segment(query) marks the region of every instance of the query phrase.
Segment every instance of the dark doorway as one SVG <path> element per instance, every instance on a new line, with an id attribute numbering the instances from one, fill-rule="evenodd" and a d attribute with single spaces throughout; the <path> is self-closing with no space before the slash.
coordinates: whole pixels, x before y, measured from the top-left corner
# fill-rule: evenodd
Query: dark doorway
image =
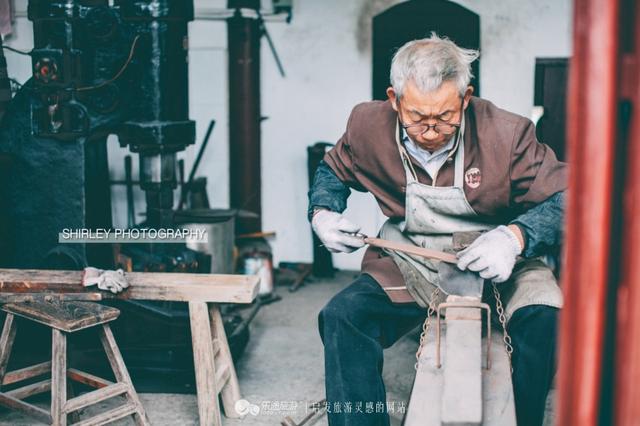
<path id="1" fill-rule="evenodd" d="M 446 36 L 460 46 L 465 48 L 480 49 L 480 20 L 477 14 L 453 2 L 442 0 L 411 0 L 392 7 L 374 17 L 372 27 L 373 79 L 373 99 L 383 100 L 387 98 L 385 92 L 389 84 L 389 73 L 392 56 L 404 43 L 416 39 L 428 37 L 433 30 L 440 36 Z M 471 82 L 475 89 L 475 95 L 480 95 L 479 78 L 479 61 L 475 61 L 471 68 L 475 77 Z"/>
<path id="2" fill-rule="evenodd" d="M 536 58 L 534 105 L 544 107 L 544 112 L 536 126 L 536 133 L 539 140 L 552 148 L 561 161 L 565 161 L 566 141 L 566 109 L 567 83 L 569 68 L 569 60 L 565 58 Z"/>

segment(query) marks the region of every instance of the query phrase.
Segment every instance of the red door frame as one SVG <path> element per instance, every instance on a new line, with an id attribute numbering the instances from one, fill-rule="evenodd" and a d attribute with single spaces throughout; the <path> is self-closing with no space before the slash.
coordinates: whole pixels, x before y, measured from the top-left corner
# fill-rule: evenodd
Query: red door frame
<path id="1" fill-rule="evenodd" d="M 557 425 L 596 425 L 598 420 L 600 395 L 609 264 L 611 219 L 611 189 L 613 181 L 617 104 L 618 0 L 574 0 L 574 52 L 571 62 L 567 122 L 568 159 L 570 164 L 564 259 L 562 282 L 565 304 L 561 314 L 559 344 L 560 349 L 558 377 L 559 399 Z"/>
<path id="2" fill-rule="evenodd" d="M 622 211 L 623 232 L 621 239 L 624 256 L 621 269 L 621 278 L 617 293 L 616 366 L 614 412 L 615 425 L 631 425 L 640 423 L 640 263 L 636 262 L 640 257 L 640 84 L 640 6 L 635 1 L 635 14 L 630 9 L 621 15 L 621 23 L 623 27 L 636 29 L 622 36 L 634 39 L 628 52 L 623 52 L 621 57 L 620 98 L 631 102 L 631 116 L 629 126 L 629 134 L 626 153 L 626 178 L 624 184 Z M 634 0 L 628 0 L 631 7 Z"/>
<path id="3" fill-rule="evenodd" d="M 570 170 L 562 285 L 565 296 L 565 307 L 561 315 L 560 334 L 558 425 L 596 425 L 607 419 L 600 419 L 604 371 L 614 371 L 613 419 L 616 425 L 631 425 L 640 422 L 640 285 L 640 137 L 640 62 L 638 53 L 640 46 L 640 7 L 635 0 L 574 0 L 574 53 L 571 63 L 567 129 Z M 619 102 L 630 101 L 632 110 L 627 141 L 622 140 L 618 120 Z M 604 347 L 604 334 L 608 321 L 615 321 L 615 347 Z M 619 167 L 625 167 L 626 175 L 623 182 L 614 182 L 617 149 L 622 151 Z M 615 316 L 607 316 L 608 294 L 616 294 Z M 622 191 L 622 208 L 613 205 L 615 191 Z M 625 45 L 633 45 L 629 51 L 622 52 L 620 36 L 634 39 L 633 43 L 623 39 Z M 611 282 L 611 269 L 620 266 L 619 282 Z M 612 235 L 614 220 L 623 223 L 620 234 Z M 615 359 L 615 364 L 603 369 L 604 359 Z M 612 251 L 621 253 L 621 260 L 609 258 Z M 605 357 L 613 352 L 616 358 Z M 627 27 L 636 30 L 624 32 Z"/>

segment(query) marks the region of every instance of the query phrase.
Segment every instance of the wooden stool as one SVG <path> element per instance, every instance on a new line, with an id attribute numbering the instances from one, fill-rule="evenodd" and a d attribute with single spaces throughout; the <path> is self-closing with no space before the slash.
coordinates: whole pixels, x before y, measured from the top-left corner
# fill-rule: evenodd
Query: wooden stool
<path id="1" fill-rule="evenodd" d="M 52 378 L 5 392 L 0 391 L 0 404 L 13 409 L 17 409 L 43 422 L 58 426 L 67 426 L 67 415 L 76 415 L 76 411 L 119 395 L 126 395 L 126 403 L 110 410 L 74 424 L 84 426 L 105 424 L 132 415 L 137 425 L 146 425 L 150 424 L 143 407 L 133 386 L 129 375 L 108 323 L 118 317 L 120 312 L 115 308 L 87 302 L 37 302 L 5 304 L 2 308 L 7 314 L 0 339 L 0 384 L 4 386 L 50 373 Z M 8 362 L 16 332 L 15 315 L 46 325 L 52 329 L 52 360 L 18 370 L 6 372 Z M 116 379 L 115 383 L 75 369 L 67 369 L 67 334 L 98 325 L 101 325 L 100 338 L 110 364 Z M 22 400 L 30 396 L 51 390 L 51 413 Z M 74 398 L 67 399 L 67 378 L 98 389 Z"/>

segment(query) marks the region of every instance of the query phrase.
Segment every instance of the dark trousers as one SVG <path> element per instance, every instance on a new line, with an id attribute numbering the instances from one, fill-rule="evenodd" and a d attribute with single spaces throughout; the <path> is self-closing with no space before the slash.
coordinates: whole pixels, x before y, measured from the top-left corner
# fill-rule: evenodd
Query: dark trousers
<path id="1" fill-rule="evenodd" d="M 350 285 L 334 296 L 321 311 L 318 318 L 319 331 L 324 345 L 326 397 L 329 405 L 329 426 L 389 426 L 389 417 L 386 409 L 386 393 L 382 378 L 383 360 L 383 349 L 391 346 L 401 337 L 426 319 L 426 310 L 413 303 L 407 304 L 394 304 L 371 276 L 363 274 Z M 555 342 L 556 325 L 558 310 L 549 306 L 536 305 L 522 308 L 514 313 L 507 327 L 514 347 L 512 362 L 514 372 L 512 376 L 517 417 L 519 426 L 542 425 L 546 397 L 554 374 Z M 399 411 L 396 404 L 394 410 Z"/>

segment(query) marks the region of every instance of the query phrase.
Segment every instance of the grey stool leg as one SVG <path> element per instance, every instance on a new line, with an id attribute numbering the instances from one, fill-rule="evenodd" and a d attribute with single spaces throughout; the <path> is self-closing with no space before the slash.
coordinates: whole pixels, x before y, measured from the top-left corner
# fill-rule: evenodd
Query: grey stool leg
<path id="1" fill-rule="evenodd" d="M 65 333 L 56 329 L 52 329 L 52 356 L 51 379 L 51 414 L 53 426 L 67 426 L 67 415 L 64 409 L 67 397 L 67 368 L 66 349 L 67 345 Z"/>
<path id="2" fill-rule="evenodd" d="M 15 339 L 16 329 L 15 319 L 14 315 L 7 313 L 0 338 L 0 388 L 2 387 L 2 383 L 5 375 L 14 340 Z"/>
<path id="3" fill-rule="evenodd" d="M 146 426 L 150 424 L 143 406 L 134 388 L 130 377 L 125 365 L 120 351 L 116 343 L 112 332 L 108 324 L 103 324 L 101 330 L 100 337 L 109 362 L 116 378 L 117 382 L 127 383 L 129 389 L 127 392 L 127 400 L 136 406 L 136 412 L 133 416 L 137 426 Z"/>

